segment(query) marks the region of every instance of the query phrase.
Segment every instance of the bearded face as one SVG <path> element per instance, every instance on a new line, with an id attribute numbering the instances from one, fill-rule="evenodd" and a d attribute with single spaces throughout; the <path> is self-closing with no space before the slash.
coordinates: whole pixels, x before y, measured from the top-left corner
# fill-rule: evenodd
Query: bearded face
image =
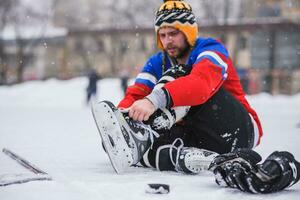
<path id="1" fill-rule="evenodd" d="M 176 59 L 180 59 L 184 57 L 189 53 L 190 45 L 189 45 L 185 36 L 182 32 L 175 28 L 169 27 L 164 27 L 160 29 L 159 28 L 158 35 L 163 46 L 165 51 L 169 54 L 169 56 L 174 58 Z"/>

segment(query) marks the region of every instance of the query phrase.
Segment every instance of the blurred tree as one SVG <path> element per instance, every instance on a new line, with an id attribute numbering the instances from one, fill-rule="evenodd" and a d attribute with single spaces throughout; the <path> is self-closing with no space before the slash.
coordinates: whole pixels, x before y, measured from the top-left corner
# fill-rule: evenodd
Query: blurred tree
<path id="1" fill-rule="evenodd" d="M 15 34 L 16 50 L 16 58 L 17 80 L 18 83 L 23 81 L 23 77 L 24 67 L 26 66 L 28 57 L 26 57 L 25 52 L 26 50 L 35 46 L 36 42 L 41 39 L 45 28 L 45 24 L 43 22 L 45 18 L 45 14 L 40 13 L 34 10 L 28 5 L 23 5 L 20 0 L 12 0 L 13 8 L 9 14 L 9 21 L 11 26 L 13 26 Z M 24 36 L 24 32 L 27 26 L 37 25 L 37 28 L 42 21 L 42 26 L 40 32 L 36 38 L 31 38 L 30 35 L 28 39 Z"/>
<path id="2" fill-rule="evenodd" d="M 110 45 L 111 53 L 109 54 L 112 73 L 116 74 L 117 69 L 121 64 L 116 62 L 115 56 L 121 58 L 125 55 L 123 50 L 128 48 L 128 46 L 124 46 L 125 43 L 120 36 L 123 34 L 117 31 L 123 28 L 137 29 L 140 27 L 148 27 L 153 25 L 155 7 L 160 5 L 161 2 L 154 1 L 118 0 L 111 1 L 97 0 L 58 0 L 58 1 L 55 7 L 54 21 L 55 25 L 64 27 L 71 30 L 79 30 L 108 29 L 112 30 L 111 37 L 112 37 Z M 93 49 L 92 45 L 87 45 L 83 38 L 80 42 L 81 49 L 77 49 L 78 54 L 81 58 L 84 64 L 86 69 L 90 68 L 93 58 L 92 54 L 95 53 Z"/>
<path id="3" fill-rule="evenodd" d="M 28 60 L 28 58 L 24 52 L 32 52 L 30 49 L 34 48 L 38 42 L 42 42 L 48 23 L 48 19 L 51 14 L 51 7 L 52 9 L 58 0 L 52 0 L 49 9 L 45 10 L 38 9 L 35 7 L 21 0 L 1 0 L 1 6 L 2 4 L 7 7 L 2 9 L 6 11 L 0 12 L 0 16 L 4 15 L 2 21 L 0 28 L 5 29 L 3 28 L 7 28 L 11 30 L 11 36 L 10 40 L 14 40 L 16 48 L 15 56 L 16 64 L 15 68 L 17 72 L 17 82 L 22 82 L 24 69 Z M 34 27 L 36 31 L 32 32 L 28 32 L 28 27 Z M 6 70 L 2 70 L 3 72 L 2 76 L 5 78 L 1 80 L 6 80 Z M 3 50 L 3 44 L 2 47 L 2 54 L 5 54 Z M 7 1 L 9 3 L 3 3 Z M 1 54 L 1 47 L 0 52 Z"/>
<path id="4" fill-rule="evenodd" d="M 1 0 L 0 3 L 0 33 L 2 33 L 6 25 L 8 20 L 7 16 L 7 12 L 8 14 L 12 8 L 12 1 L 10 0 Z M 0 85 L 6 83 L 6 82 L 7 76 L 6 78 L 7 70 L 6 55 L 4 52 L 4 41 L 0 34 Z"/>
<path id="5" fill-rule="evenodd" d="M 144 1 L 128 0 L 116 0 L 112 1 L 102 0 L 59 0 L 55 7 L 54 22 L 56 25 L 68 28 L 87 28 L 92 26 L 99 28 L 116 28 L 142 26 L 148 26 L 153 25 L 154 15 L 155 10 L 159 6 L 161 2 L 157 2 L 157 0 Z"/>

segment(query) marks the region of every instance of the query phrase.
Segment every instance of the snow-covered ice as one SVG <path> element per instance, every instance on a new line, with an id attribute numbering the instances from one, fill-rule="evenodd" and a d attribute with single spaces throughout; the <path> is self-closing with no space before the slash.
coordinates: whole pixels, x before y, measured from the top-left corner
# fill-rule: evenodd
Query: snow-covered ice
<path id="1" fill-rule="evenodd" d="M 174 200 L 191 199 L 230 199 L 237 200 L 242 199 L 286 200 L 299 199 L 300 193 L 300 183 L 287 190 L 279 193 L 264 195 L 256 195 L 246 194 L 235 190 L 218 187 L 214 181 L 214 177 L 208 172 L 197 175 L 184 175 L 172 172 L 159 172 L 152 169 L 135 168 L 123 175 L 117 175 L 111 167 L 108 159 L 101 146 L 101 141 L 91 115 L 89 107 L 85 105 L 85 88 L 88 81 L 84 78 L 78 78 L 68 81 L 60 81 L 53 79 L 42 82 L 42 81 L 29 82 L 13 86 L 0 86 L 0 148 L 8 148 L 30 161 L 43 170 L 48 172 L 52 177 L 54 181 L 36 181 L 20 184 L 0 187 L 0 199 L 7 200 L 35 200 L 70 199 L 74 200 L 105 199 L 137 200 L 144 199 L 170 199 Z M 256 149 L 264 158 L 275 150 L 287 150 L 292 152 L 299 161 L 300 158 L 300 95 L 290 96 L 271 96 L 266 93 L 247 97 L 261 118 L 265 134 L 260 145 Z M 122 94 L 118 79 L 104 79 L 99 82 L 99 91 L 98 100 L 109 100 L 116 103 L 121 99 Z M 31 173 L 0 152 L 0 177 L 17 174 L 30 177 Z M 170 193 L 165 195 L 145 194 L 146 183 L 158 183 L 170 184 Z"/>

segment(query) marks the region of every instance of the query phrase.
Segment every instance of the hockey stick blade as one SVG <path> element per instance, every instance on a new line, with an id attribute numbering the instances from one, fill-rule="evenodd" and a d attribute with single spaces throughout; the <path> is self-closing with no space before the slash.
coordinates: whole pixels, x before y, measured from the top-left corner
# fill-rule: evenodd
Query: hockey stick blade
<path id="1" fill-rule="evenodd" d="M 0 176 L 0 186 L 6 186 L 14 184 L 20 184 L 29 182 L 34 181 L 41 181 L 45 180 L 49 181 L 53 179 L 47 174 L 36 175 L 36 174 L 32 176 L 27 176 L 23 174 L 14 174 L 12 175 L 4 175 Z"/>
<path id="2" fill-rule="evenodd" d="M 8 156 L 12 159 L 19 163 L 22 166 L 27 169 L 36 174 L 47 174 L 47 173 L 35 166 L 31 163 L 15 153 L 8 149 L 4 148 L 3 148 L 2 152 Z"/>

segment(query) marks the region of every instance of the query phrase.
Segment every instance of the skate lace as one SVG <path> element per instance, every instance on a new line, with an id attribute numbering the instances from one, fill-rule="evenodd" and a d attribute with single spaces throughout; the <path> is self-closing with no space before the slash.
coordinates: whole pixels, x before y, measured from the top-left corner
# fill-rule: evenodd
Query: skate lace
<path id="1" fill-rule="evenodd" d="M 149 133 L 149 137 L 151 142 L 151 148 L 150 146 L 151 150 L 154 142 L 154 139 L 159 137 L 160 136 L 157 132 L 152 129 L 150 125 L 147 125 L 142 122 L 136 121 L 133 122 L 129 117 L 125 117 L 126 120 L 129 125 L 137 129 L 140 129 L 141 128 Z"/>
<path id="2" fill-rule="evenodd" d="M 178 166 L 178 160 L 180 153 L 179 153 L 182 148 L 183 148 L 184 144 L 183 140 L 180 138 L 176 138 L 169 149 L 169 155 L 172 163 L 175 167 L 176 169 Z M 176 155 L 175 163 L 174 161 L 172 152 L 173 148 L 177 150 Z M 178 142 L 178 146 L 177 144 Z"/>
<path id="3" fill-rule="evenodd" d="M 150 125 L 147 125 L 141 122 L 136 124 L 138 125 L 137 126 L 141 127 L 147 131 L 149 132 L 149 133 L 151 144 L 150 148 L 152 149 L 154 141 L 154 137 L 157 138 L 160 136 L 157 132 L 152 129 Z"/>

